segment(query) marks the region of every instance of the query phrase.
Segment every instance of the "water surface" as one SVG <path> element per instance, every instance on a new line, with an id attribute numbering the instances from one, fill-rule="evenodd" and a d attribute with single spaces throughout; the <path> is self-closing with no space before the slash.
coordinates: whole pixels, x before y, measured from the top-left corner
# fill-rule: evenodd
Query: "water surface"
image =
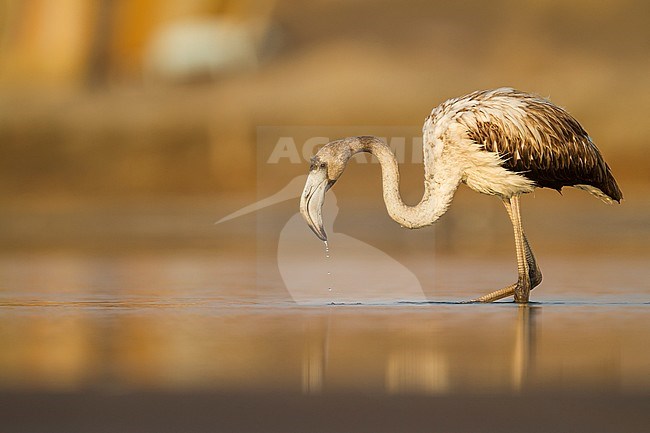
<path id="1" fill-rule="evenodd" d="M 602 266 L 611 259 L 547 261 L 545 270 L 552 276 L 531 294 L 534 302 L 522 307 L 506 301 L 491 305 L 467 305 L 457 303 L 499 285 L 509 272 L 488 270 L 510 266 L 508 257 L 481 260 L 451 256 L 438 258 L 436 271 L 420 273 L 417 260 L 405 261 L 421 276 L 428 300 L 385 300 L 368 297 L 359 302 L 337 302 L 324 287 L 311 304 L 296 304 L 283 286 L 260 283 L 249 259 L 196 252 L 179 254 L 140 254 L 124 256 L 85 256 L 61 253 L 4 257 L 0 262 L 5 287 L 0 294 L 0 390 L 141 390 L 284 391 L 311 394 L 346 391 L 356 391 L 395 395 L 441 395 L 551 389 L 635 393 L 650 392 L 650 308 L 645 271 L 633 259 L 615 264 L 621 272 L 613 276 Z M 588 262 L 591 282 L 583 275 Z M 357 266 L 373 267 L 372 263 L 358 262 Z"/>

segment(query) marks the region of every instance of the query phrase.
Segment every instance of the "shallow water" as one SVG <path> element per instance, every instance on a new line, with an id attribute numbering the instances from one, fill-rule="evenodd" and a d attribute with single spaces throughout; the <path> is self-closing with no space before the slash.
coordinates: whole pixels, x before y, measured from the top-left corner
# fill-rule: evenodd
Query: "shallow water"
<path id="1" fill-rule="evenodd" d="M 423 395 L 476 394 L 530 390 L 563 390 L 638 393 L 650 393 L 650 301 L 647 272 L 640 258 L 613 263 L 611 258 L 582 258 L 547 260 L 543 269 L 549 277 L 532 294 L 533 303 L 521 307 L 506 301 L 491 305 L 470 305 L 457 303 L 507 283 L 513 265 L 510 257 L 477 258 L 438 256 L 435 268 L 417 258 L 402 257 L 402 262 L 420 278 L 426 299 L 387 300 L 370 296 L 372 289 L 359 280 L 360 302 L 341 301 L 325 287 L 311 302 L 295 302 L 280 280 L 262 278 L 265 264 L 251 264 L 250 257 L 227 257 L 199 252 L 172 254 L 141 253 L 123 256 L 86 255 L 55 253 L 3 257 L 0 262 L 5 287 L 0 294 L 0 391 L 152 390 L 242 392 L 279 391 L 312 394 L 355 391 L 393 395 L 414 394 Z M 356 262 L 356 270 L 373 269 L 374 263 Z"/>
<path id="2" fill-rule="evenodd" d="M 512 255 L 467 256 L 405 253 L 401 250 L 366 256 L 333 244 L 328 260 L 318 244 L 312 253 L 266 255 L 264 248 L 252 253 L 226 253 L 203 249 L 85 249 L 14 251 L 0 255 L 0 418 L 3 432 L 177 432 L 181 424 L 184 432 L 342 432 L 519 431 L 540 432 L 647 431 L 650 388 L 650 276 L 646 256 L 552 255 L 542 251 L 544 283 L 532 292 L 532 303 L 522 307 L 506 301 L 488 305 L 459 303 L 511 282 L 515 275 Z"/>

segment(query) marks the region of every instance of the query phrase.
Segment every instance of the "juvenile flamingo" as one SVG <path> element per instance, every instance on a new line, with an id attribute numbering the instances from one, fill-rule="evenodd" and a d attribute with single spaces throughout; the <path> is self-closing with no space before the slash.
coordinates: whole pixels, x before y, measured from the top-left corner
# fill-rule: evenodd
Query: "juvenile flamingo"
<path id="1" fill-rule="evenodd" d="M 472 302 L 490 302 L 513 295 L 516 303 L 528 303 L 530 290 L 540 284 L 542 276 L 522 227 L 519 204 L 519 197 L 539 187 L 560 190 L 567 185 L 585 190 L 608 203 L 620 202 L 622 194 L 607 164 L 583 127 L 565 110 L 538 96 L 508 88 L 477 91 L 462 97 L 448 100 L 433 110 L 423 125 L 424 196 L 416 206 L 407 206 L 400 197 L 398 163 L 392 151 L 380 138 L 370 136 L 350 137 L 330 142 L 319 150 L 311 160 L 310 172 L 300 201 L 300 211 L 310 227 L 321 240 L 326 241 L 321 212 L 325 194 L 342 174 L 350 157 L 359 152 L 367 152 L 376 156 L 382 166 L 383 196 L 389 215 L 403 227 L 414 229 L 434 224 L 446 211 L 460 182 L 478 192 L 499 197 L 503 201 L 513 226 L 517 259 L 518 279 L 516 283 L 478 298 Z"/>

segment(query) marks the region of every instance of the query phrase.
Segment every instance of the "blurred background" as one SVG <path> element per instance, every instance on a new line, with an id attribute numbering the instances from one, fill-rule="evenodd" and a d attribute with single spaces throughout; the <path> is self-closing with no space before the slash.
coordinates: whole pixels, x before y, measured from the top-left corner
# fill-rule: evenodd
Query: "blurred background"
<path id="1" fill-rule="evenodd" d="M 320 390 L 324 387 L 441 393 L 450 390 L 509 390 L 521 385 L 523 372 L 536 358 L 535 384 L 591 388 L 648 390 L 647 306 L 603 333 L 581 322 L 574 341 L 564 333 L 564 326 L 577 326 L 567 317 L 547 326 L 540 342 L 547 350 L 531 349 L 529 315 L 515 312 L 495 325 L 506 328 L 504 343 L 452 343 L 477 331 L 460 316 L 450 321 L 462 329 L 456 335 L 435 319 L 412 322 L 412 315 L 378 318 L 381 345 L 376 346 L 357 319 L 340 319 L 353 336 L 329 338 L 329 313 L 291 311 L 286 323 L 267 316 L 251 325 L 250 311 L 223 312 L 224 306 L 245 303 L 262 304 L 289 300 L 274 259 L 279 231 L 297 209 L 297 199 L 286 200 L 260 212 L 216 226 L 212 222 L 282 189 L 294 176 L 307 173 L 307 163 L 276 169 L 264 165 L 267 126 L 280 135 L 339 137 L 350 133 L 383 135 L 390 128 L 417 136 L 424 118 L 442 101 L 479 89 L 510 86 L 542 95 L 571 112 L 587 129 L 611 167 L 626 199 L 621 206 L 605 206 L 582 191 L 539 191 L 522 201 L 523 222 L 546 277 L 537 299 L 603 299 L 647 303 L 650 224 L 650 152 L 646 151 L 650 128 L 650 3 L 640 0 L 438 1 L 340 0 L 0 0 L 0 290 L 4 319 L 0 317 L 0 388 L 70 390 L 109 387 Z M 460 188 L 450 210 L 434 228 L 410 232 L 401 229 L 385 215 L 377 164 L 357 165 L 335 186 L 339 215 L 333 228 L 388 253 L 417 275 L 429 299 L 469 298 L 510 282 L 516 273 L 511 229 L 500 201 Z M 405 163 L 402 190 L 407 202 L 417 202 L 422 193 L 422 165 Z M 497 360 L 482 367 L 491 374 L 468 379 L 456 367 L 485 352 Z M 347 368 L 324 370 L 322 359 L 329 350 Z M 404 332 L 411 333 L 414 352 L 393 341 Z M 355 357 L 355 348 L 373 346 L 376 358 Z M 513 362 L 499 363 L 501 349 L 512 343 Z M 305 227 L 305 240 L 322 254 L 322 247 Z M 596 338 L 598 343 L 575 351 L 575 342 Z M 422 348 L 434 334 L 440 352 Z M 295 354 L 294 364 L 284 364 L 279 352 Z M 625 312 L 604 312 L 602 324 Z M 210 363 L 205 359 L 225 353 L 220 362 Z M 285 376 L 268 373 L 283 366 Z"/>
<path id="2" fill-rule="evenodd" d="M 483 8 L 473 1 L 435 2 L 411 0 L 397 6 L 388 1 L 171 0 L 26 2 L 6 0 L 1 3 L 0 42 L 0 204 L 0 248 L 23 248 L 32 244 L 62 247 L 101 239 L 103 245 L 120 241 L 131 243 L 181 240 L 210 247 L 229 234 L 197 227 L 203 220 L 222 216 L 250 202 L 256 195 L 257 127 L 267 125 L 312 126 L 315 134 L 319 126 L 386 125 L 410 126 L 417 135 L 424 117 L 443 100 L 479 89 L 508 85 L 547 96 L 576 116 L 594 138 L 616 175 L 628 202 L 620 209 L 611 210 L 588 204 L 598 218 L 609 212 L 616 218 L 647 208 L 645 189 L 650 179 L 650 158 L 644 148 L 650 127 L 646 119 L 650 104 L 648 5 L 641 1 L 541 1 L 530 3 L 502 0 Z M 338 188 L 352 188 L 353 203 L 368 201 L 382 215 L 378 171 L 345 174 L 352 179 Z M 404 166 L 406 200 L 417 201 L 421 192 L 421 166 Z M 574 205 L 554 197 L 545 205 L 566 209 Z M 495 224 L 504 219 L 498 202 L 494 204 Z M 482 198 L 472 197 L 469 207 L 476 207 Z M 457 221 L 469 212 L 455 212 Z M 355 206 L 344 199 L 342 209 Z M 373 135 L 373 128 L 359 129 Z"/>

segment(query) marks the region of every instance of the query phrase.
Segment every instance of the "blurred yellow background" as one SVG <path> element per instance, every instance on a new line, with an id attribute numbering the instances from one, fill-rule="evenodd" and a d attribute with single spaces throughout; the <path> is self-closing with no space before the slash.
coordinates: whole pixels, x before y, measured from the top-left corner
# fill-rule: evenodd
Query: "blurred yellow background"
<path id="1" fill-rule="evenodd" d="M 644 147 L 650 132 L 646 118 L 650 108 L 650 34 L 648 2 L 637 0 L 520 2 L 512 0 L 489 2 L 374 1 L 208 0 L 103 0 L 21 1 L 7 0 L 0 3 L 0 165 L 0 199 L 7 201 L 129 197 L 239 193 L 254 189 L 256 126 L 263 125 L 419 125 L 432 108 L 446 99 L 478 89 L 507 85 L 547 96 L 574 114 L 592 135 L 626 191 L 650 181 L 650 158 Z"/>
<path id="2" fill-rule="evenodd" d="M 316 134 L 320 126 L 406 126 L 417 132 L 426 114 L 445 99 L 483 88 L 510 86 L 544 95 L 570 111 L 586 127 L 611 166 L 627 200 L 622 211 L 590 205 L 605 215 L 624 215 L 612 224 L 639 224 L 638 215 L 647 215 L 650 153 L 645 150 L 650 124 L 645 118 L 650 111 L 650 5 L 641 0 L 520 2 L 512 0 L 489 2 L 374 1 L 220 0 L 97 0 L 27 1 L 7 0 L 0 3 L 0 206 L 0 241 L 3 248 L 22 248 L 28 244 L 64 245 L 89 239 L 110 240 L 146 237 L 146 232 L 133 219 L 151 220 L 158 214 L 177 219 L 167 227 L 165 243 L 174 244 L 174 231 L 206 247 L 210 243 L 191 229 L 231 212 L 253 200 L 260 181 L 256 167 L 259 126 L 309 126 Z M 367 201 L 373 212 L 384 217 L 378 171 L 354 169 L 337 187 L 355 198 L 339 202 L 343 210 Z M 417 201 L 422 190 L 421 165 L 403 166 L 404 193 L 408 201 Z M 553 192 L 541 191 L 543 207 L 571 208 Z M 486 205 L 497 222 L 504 216 L 497 202 Z M 468 194 L 467 207 L 484 206 L 476 194 Z M 466 192 L 461 189 L 456 207 L 462 209 Z M 285 185 L 286 178 L 261 180 Z M 469 210 L 455 212 L 465 218 Z"/>

